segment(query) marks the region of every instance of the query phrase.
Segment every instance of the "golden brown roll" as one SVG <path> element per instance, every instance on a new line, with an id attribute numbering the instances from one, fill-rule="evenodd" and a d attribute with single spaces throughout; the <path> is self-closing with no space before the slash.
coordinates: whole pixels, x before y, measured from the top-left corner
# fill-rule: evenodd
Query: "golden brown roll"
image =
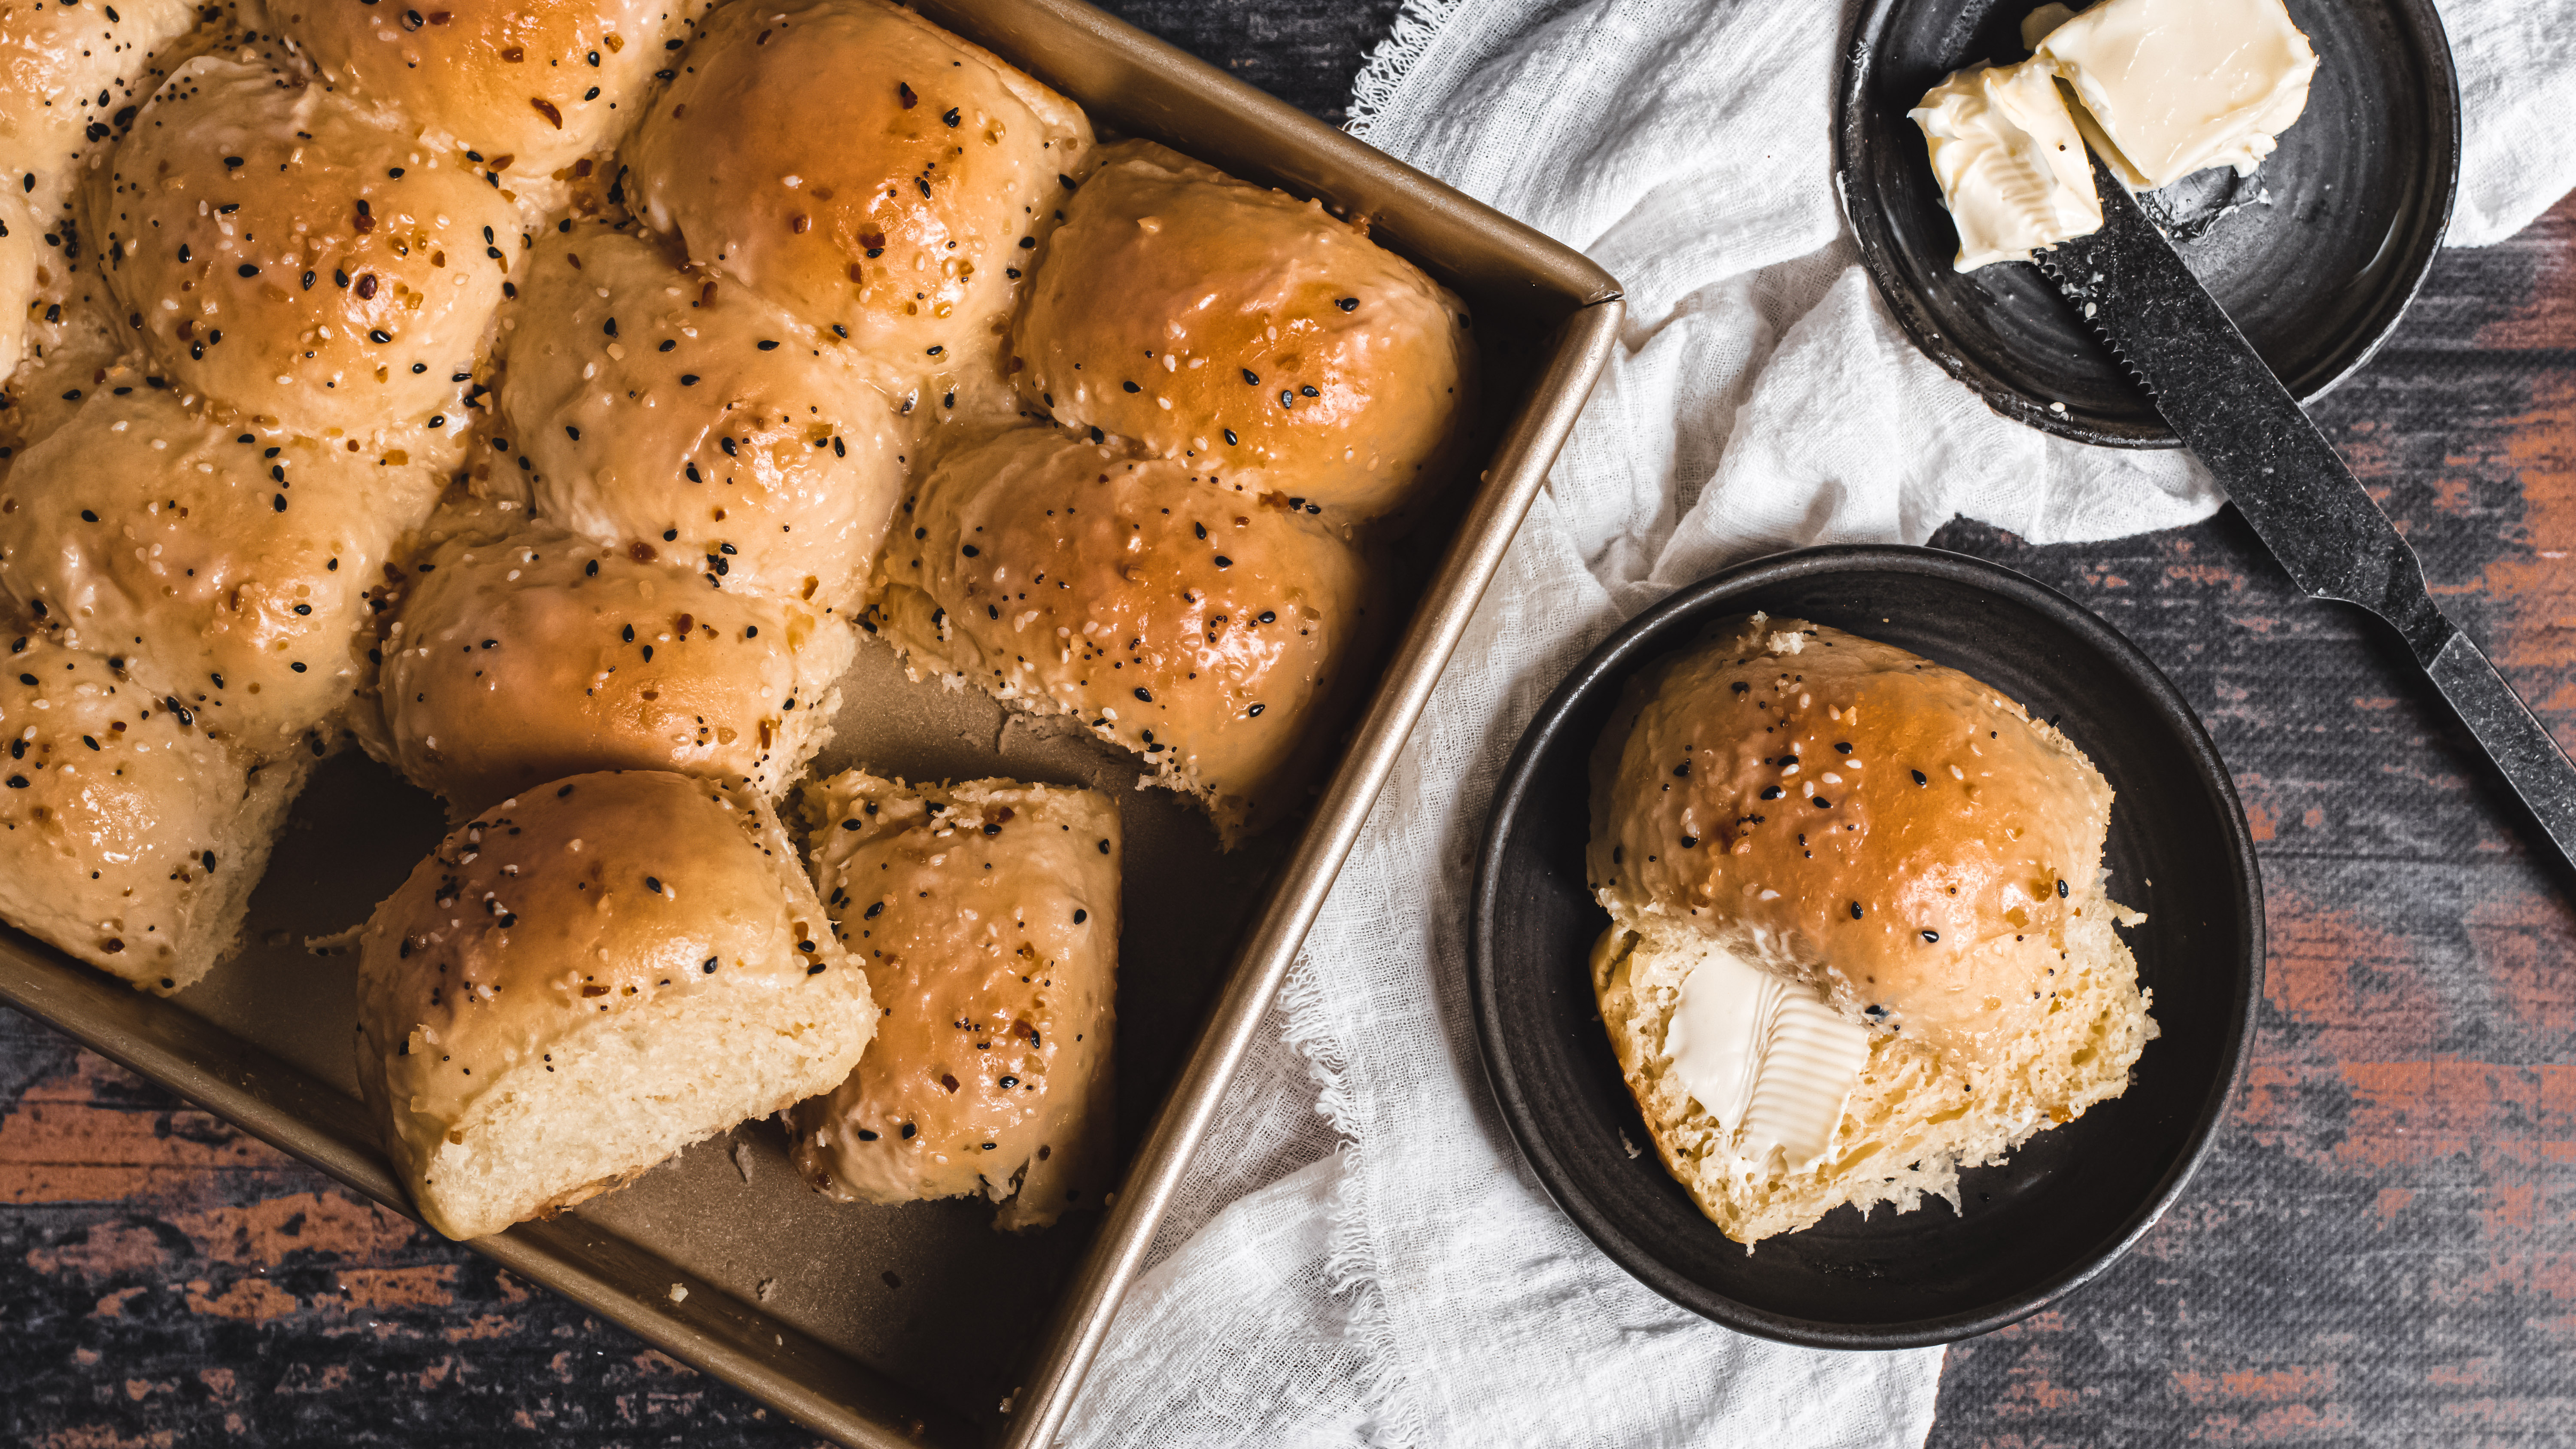
<path id="1" fill-rule="evenodd" d="M 110 5 L 101 0 L 54 0 L 0 7 L 0 384 L 5 384 L 25 354 L 28 317 L 47 281 L 58 283 L 81 262 L 77 229 L 68 191 L 84 157 L 126 123 L 158 82 L 153 61 L 198 21 L 196 7 L 179 0 Z"/>
<path id="2" fill-rule="evenodd" d="M 360 939 L 358 1078 L 396 1168 L 428 1223 L 454 1239 L 485 1235 L 613 1188 L 691 1143 L 829 1088 L 852 1070 L 875 1025 L 866 976 L 837 942 L 768 804 L 754 794 L 664 772 L 582 774 L 501 803 L 454 831 L 372 915 Z"/>
<path id="3" fill-rule="evenodd" d="M 397 769 L 462 812 L 562 775 L 593 768 L 660 769 L 744 782 L 775 797 L 829 734 L 832 685 L 853 657 L 854 631 L 801 605 L 718 589 L 708 580 L 541 527 L 493 541 L 464 538 L 439 546 L 410 585 L 384 647 L 380 684 L 386 747 Z"/>
<path id="4" fill-rule="evenodd" d="M 134 683 L 185 704 L 204 733 L 229 738 L 264 756 L 287 748 L 338 708 L 357 686 L 373 630 L 366 598 L 406 524 L 425 512 L 439 485 L 430 472 L 243 419 L 223 423 L 159 388 L 92 394 L 67 423 L 24 452 L 0 484 L 0 591 L 72 645 L 119 658 Z"/>
<path id="5" fill-rule="evenodd" d="M 798 1170 L 819 1189 L 841 1200 L 888 1203 L 980 1193 L 1003 1205 L 995 1224 L 1012 1231 L 1049 1226 L 1067 1207 L 1100 1205 L 1112 1164 L 1114 987 L 1120 924 L 1119 824 L 1114 804 L 1095 791 L 993 780 L 917 788 L 855 770 L 806 787 L 803 810 L 813 839 L 812 870 L 839 939 L 865 967 L 880 1015 L 875 1039 L 851 1076 L 827 1095 L 799 1104 L 792 1116 Z"/>
<path id="6" fill-rule="evenodd" d="M 669 57 L 664 42 L 681 36 L 704 5 L 695 0 L 447 0 L 416 10 L 375 0 L 270 0 L 268 16 L 336 87 L 359 97 L 394 103 L 432 138 L 477 150 L 506 184 L 540 179 L 593 150 L 603 150 L 632 123 L 640 96 Z"/>
<path id="7" fill-rule="evenodd" d="M 0 651 L 0 891 L 0 917 L 84 961 L 164 995 L 194 983 L 236 944 L 248 896 L 264 869 L 272 840 L 310 760 L 294 753 L 262 769 L 245 753 L 209 736 L 192 711 L 151 695 L 99 656 L 19 634 Z"/>
<path id="8" fill-rule="evenodd" d="M 1884 644 L 1796 621 L 1763 621 L 1635 683 L 1606 735 L 1594 801 L 1605 810 L 1588 865 L 1598 894 L 1635 913 L 1728 921 L 1820 972 L 1837 1008 L 1857 1014 L 1876 1006 L 1910 1034 L 1973 1057 L 2027 1030 L 2049 1007 L 2031 991 L 2054 960 L 2067 922 L 2099 899 L 2097 878 L 2112 796 L 2108 785 L 2065 737 L 1971 677 Z"/>
<path id="9" fill-rule="evenodd" d="M 678 235 L 690 260 L 743 279 L 815 326 L 846 325 L 852 340 L 913 378 L 988 371 L 1028 251 L 1081 175 L 1092 135 L 1079 108 L 986 52 L 904 10 L 873 0 L 815 0 L 792 6 L 730 5 L 714 12 L 624 154 L 639 212 L 655 230 Z M 945 384 L 924 384 L 931 402 Z"/>
<path id="10" fill-rule="evenodd" d="M 1368 598 L 1358 555 L 1322 523 L 1289 510 L 1251 474 L 1213 481 L 1186 460 L 1140 460 L 1052 429 L 1019 429 L 946 459 L 921 487 L 881 563 L 881 628 L 916 674 L 951 674 L 1025 710 L 1075 715 L 1102 737 L 1140 753 L 1157 782 L 1201 797 L 1228 843 L 1300 804 L 1312 750 L 1326 741 L 1313 726 L 1338 664 L 1361 636 Z"/>
<path id="11" fill-rule="evenodd" d="M 510 337 L 500 403 L 523 453 L 534 461 L 534 500 L 540 516 L 604 545 L 650 542 L 675 564 L 720 576 L 727 588 L 763 591 L 844 613 L 854 605 L 904 485 L 908 427 L 850 344 L 799 323 L 743 286 L 676 269 L 647 242 L 594 226 L 541 241 L 528 270 L 517 331 Z"/>
<path id="12" fill-rule="evenodd" d="M 1394 511 L 1439 464 L 1465 421 L 1476 368 L 1463 303 L 1420 271 L 1315 204 L 1237 181 L 1148 142 L 1106 147 L 1046 248 L 1010 341 L 1020 390 L 1063 422 L 1136 439 L 1152 451 L 1228 471 L 1260 469 L 1281 495 L 1364 518 Z"/>
<path id="13" fill-rule="evenodd" d="M 154 97 L 114 156 L 112 182 L 95 202 L 93 226 L 117 303 L 142 324 L 140 339 L 181 387 L 336 441 L 457 419 L 469 372 L 524 242 L 515 210 L 452 154 L 380 127 L 358 102 L 316 84 L 285 84 L 269 68 L 203 56 L 183 64 Z"/>
<path id="14" fill-rule="evenodd" d="M 2113 795 L 2098 771 L 2066 737 L 1968 675 L 1840 630 L 1755 614 L 1717 627 L 1704 642 L 1633 679 L 1594 756 L 1589 876 L 1612 921 L 1591 960 L 1603 1022 L 1662 1160 L 1715 1223 L 1743 1243 L 1810 1225 L 1835 1206 L 1956 1198 L 1958 1169 L 1994 1161 L 2030 1136 L 2119 1094 L 2154 1027 L 2132 954 L 2113 927 L 2143 920 L 2108 897 L 2101 861 Z"/>
<path id="15" fill-rule="evenodd" d="M 150 63 L 166 43 L 198 24 L 197 7 L 182 0 L 115 0 L 48 0 L 44 3 L 15 3 L 0 11 L 0 180 L 9 192 L 40 196 L 49 210 L 59 189 L 51 183 L 69 172 L 85 146 L 124 124 L 158 82 Z"/>

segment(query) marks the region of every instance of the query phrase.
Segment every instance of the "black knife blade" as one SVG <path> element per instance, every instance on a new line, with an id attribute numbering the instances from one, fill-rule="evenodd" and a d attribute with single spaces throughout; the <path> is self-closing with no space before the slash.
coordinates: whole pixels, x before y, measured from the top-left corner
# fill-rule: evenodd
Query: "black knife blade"
<path id="1" fill-rule="evenodd" d="M 2474 643 L 2442 614 L 2429 594 L 2419 560 L 2337 453 L 2127 190 L 2096 157 L 2092 166 L 2105 220 L 2096 232 L 2035 253 L 2033 258 L 2145 388 L 2181 440 L 2207 466 L 2291 577 L 2309 596 L 2357 604 L 2391 625 L 2570 865 L 2576 868 L 2576 767 Z"/>

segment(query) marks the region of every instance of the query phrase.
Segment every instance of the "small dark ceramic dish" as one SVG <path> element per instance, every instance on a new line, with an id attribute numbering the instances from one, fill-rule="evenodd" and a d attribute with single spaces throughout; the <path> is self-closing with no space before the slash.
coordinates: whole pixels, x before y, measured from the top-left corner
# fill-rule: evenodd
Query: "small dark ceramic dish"
<path id="1" fill-rule="evenodd" d="M 2321 60 L 2306 109 L 2253 178 L 2207 170 L 2149 195 L 2194 271 L 2293 393 L 2311 402 L 2359 368 L 2391 332 L 2420 285 L 2446 230 L 2457 186 L 2461 111 L 2449 49 L 2432 0 L 2286 0 Z M 1958 235 L 1941 202 L 1922 133 L 1906 114 L 1945 75 L 1964 66 L 2024 59 L 2018 25 L 2039 0 L 1865 0 L 1845 49 L 1837 88 L 1836 183 L 1846 216 L 1882 296 L 1919 348 L 2003 415 L 2084 443 L 2169 448 L 2178 442 L 2150 402 L 2044 276 L 2030 263 L 2002 262 L 1965 274 L 1953 270 Z"/>
<path id="2" fill-rule="evenodd" d="M 1497 790 L 1471 903 L 1469 984 L 1486 1072 L 1524 1157 L 1559 1207 L 1614 1260 L 1665 1297 L 1737 1330 L 1824 1348 L 1890 1348 L 1953 1341 L 2015 1322 L 2105 1269 L 2174 1202 L 2221 1120 L 2247 1054 L 2265 954 L 2260 882 L 2248 832 L 2226 768 L 2190 709 L 2151 661 L 2095 616 L 2044 586 L 1993 564 L 1928 548 L 1838 547 L 1791 552 L 1732 569 L 1678 593 L 1607 640 L 1557 688 L 1532 721 Z M 1841 627 L 1964 670 L 2057 722 L 2106 775 L 2117 794 L 2107 850 L 2113 896 L 2150 918 L 2127 932 L 2162 1035 L 2147 1046 L 2125 1094 L 2029 1141 L 2003 1163 L 1962 1173 L 1960 1212 L 1936 1201 L 1906 1214 L 1838 1208 L 1814 1228 L 1765 1240 L 1751 1253 L 1722 1235 L 1660 1164 L 1597 1016 L 1586 956 L 1609 920 L 1585 889 L 1589 757 L 1629 676 L 1696 641 L 1711 622 L 1757 609 Z"/>

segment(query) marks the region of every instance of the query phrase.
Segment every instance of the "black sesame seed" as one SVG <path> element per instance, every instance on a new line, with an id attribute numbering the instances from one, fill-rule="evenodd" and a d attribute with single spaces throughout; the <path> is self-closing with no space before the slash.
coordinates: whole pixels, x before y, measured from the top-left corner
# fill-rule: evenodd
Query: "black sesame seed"
<path id="1" fill-rule="evenodd" d="M 1237 445 L 1239 440 L 1234 430 L 1226 429 L 1222 431 L 1226 442 L 1230 445 Z"/>
<path id="2" fill-rule="evenodd" d="M 1848 754 L 1852 752 L 1853 746 L 1847 742 L 1837 742 L 1834 747 L 1838 753 Z"/>
<path id="3" fill-rule="evenodd" d="M 1823 809 L 1831 808 L 1830 802 L 1823 796 L 1819 795 L 1811 797 L 1811 802 L 1816 808 Z"/>
<path id="4" fill-rule="evenodd" d="M 1147 688 L 1137 687 L 1134 691 L 1134 696 L 1139 700 L 1148 703 L 1152 702 L 1152 696 Z"/>
<path id="5" fill-rule="evenodd" d="M 1248 385 L 1258 386 L 1260 382 L 1259 376 L 1249 368 L 1241 369 L 1241 374 Z"/>
<path id="6" fill-rule="evenodd" d="M 1849 908 L 1851 916 L 1854 920 L 1862 919 L 1864 915 L 1864 908 L 1860 902 L 1855 900 L 1850 903 Z"/>
<path id="7" fill-rule="evenodd" d="M 2059 898 L 2066 898 L 2069 893 L 2068 886 L 2064 880 L 2060 879 L 2056 881 L 2056 890 Z"/>
<path id="8" fill-rule="evenodd" d="M 1759 793 L 1759 799 L 1768 800 L 1780 798 L 1783 793 L 1779 786 L 1766 786 Z"/>
<path id="9" fill-rule="evenodd" d="M 1921 935 L 1923 940 L 1928 943 L 1937 943 L 1939 939 L 1938 932 L 1931 930 L 1922 930 Z"/>
<path id="10" fill-rule="evenodd" d="M 1919 770 L 1913 770 L 1909 772 L 1917 786 L 1928 786 L 1928 777 Z"/>
<path id="11" fill-rule="evenodd" d="M 1078 907 L 1073 916 L 1073 922 L 1078 925 L 1087 922 L 1087 910 Z"/>

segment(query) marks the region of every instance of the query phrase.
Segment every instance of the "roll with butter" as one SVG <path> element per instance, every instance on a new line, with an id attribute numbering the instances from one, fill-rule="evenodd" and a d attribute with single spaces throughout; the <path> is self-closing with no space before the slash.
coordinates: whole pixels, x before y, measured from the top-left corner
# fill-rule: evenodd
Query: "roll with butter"
<path id="1" fill-rule="evenodd" d="M 2132 954 L 2113 927 L 2143 920 L 2108 897 L 2102 863 L 2113 792 L 2084 754 L 2054 728 L 1967 674 L 1832 628 L 1756 615 L 1722 624 L 1704 643 L 1633 680 L 1595 755 L 1588 878 L 1611 919 L 1591 962 L 1603 1021 L 1664 1162 L 1721 1230 L 1744 1244 L 1811 1225 L 1837 1205 L 1916 1207 L 1927 1194 L 1956 1202 L 1958 1169 L 1994 1161 L 2030 1136 L 2119 1094 L 2154 1027 Z"/>

